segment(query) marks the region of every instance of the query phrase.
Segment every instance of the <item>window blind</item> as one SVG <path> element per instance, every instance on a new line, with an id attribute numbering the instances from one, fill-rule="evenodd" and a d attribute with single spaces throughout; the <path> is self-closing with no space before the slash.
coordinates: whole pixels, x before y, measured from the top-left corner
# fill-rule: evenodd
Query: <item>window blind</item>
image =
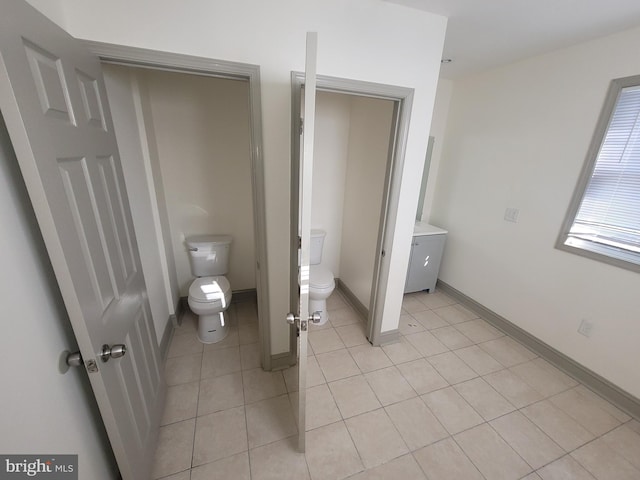
<path id="1" fill-rule="evenodd" d="M 602 142 L 589 180 L 573 223 L 567 236 L 566 244 L 589 249 L 589 242 L 612 249 L 604 254 L 640 264 L 640 85 L 622 88 L 619 92 L 615 106 Z M 594 251 L 600 251 L 596 245 Z"/>

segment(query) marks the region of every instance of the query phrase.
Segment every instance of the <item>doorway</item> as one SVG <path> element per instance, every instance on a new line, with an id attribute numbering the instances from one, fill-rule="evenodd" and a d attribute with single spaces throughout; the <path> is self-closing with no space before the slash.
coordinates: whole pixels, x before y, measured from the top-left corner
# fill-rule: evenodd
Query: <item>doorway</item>
<path id="1" fill-rule="evenodd" d="M 390 119 L 387 134 L 387 144 L 383 180 L 373 187 L 381 192 L 378 211 L 378 221 L 373 235 L 375 239 L 373 263 L 370 278 L 368 299 L 366 293 L 367 287 L 359 286 L 360 293 L 352 292 L 348 285 L 342 290 L 359 311 L 366 319 L 366 332 L 368 340 L 374 345 L 379 345 L 396 339 L 396 332 L 388 334 L 381 332 L 384 299 L 388 281 L 390 253 L 393 247 L 393 239 L 402 171 L 404 162 L 404 153 L 413 93 L 412 89 L 323 76 L 317 76 L 317 90 L 320 95 L 328 94 L 347 95 L 360 99 L 370 99 L 389 103 Z M 301 109 L 301 98 L 304 87 L 304 75 L 293 71 L 292 76 L 292 143 L 291 196 L 292 200 L 291 223 L 291 307 L 294 312 L 297 299 L 297 251 L 298 213 L 297 209 L 300 150 L 300 134 L 302 130 Z M 296 350 L 296 335 L 292 330 L 291 351 L 294 357 Z"/>
<path id="2" fill-rule="evenodd" d="M 84 42 L 90 51 L 99 57 L 104 65 L 111 65 L 143 71 L 145 75 L 151 75 L 154 71 L 162 75 L 180 75 L 195 81 L 217 80 L 242 85 L 246 94 L 245 103 L 248 114 L 248 142 L 245 146 L 249 162 L 251 199 L 245 210 L 252 210 L 252 225 L 243 227 L 245 231 L 252 230 L 253 245 L 247 245 L 244 239 L 243 249 L 251 252 L 250 267 L 243 260 L 244 282 L 237 285 L 247 285 L 248 290 L 254 287 L 247 278 L 253 277 L 257 297 L 258 323 L 261 363 L 265 370 L 271 370 L 268 284 L 268 271 L 264 200 L 264 172 L 262 154 L 262 138 L 259 66 L 234 63 L 135 48 L 117 46 L 95 42 Z M 152 237 L 158 242 L 152 246 L 158 250 L 156 257 L 161 262 L 154 267 L 162 271 L 163 294 L 169 305 L 169 314 L 178 297 L 184 295 L 184 270 L 189 267 L 176 265 L 178 256 L 173 253 L 174 242 L 168 234 L 169 213 L 158 207 L 165 201 L 162 193 L 155 187 L 162 184 L 158 168 L 153 166 L 154 142 L 148 142 L 150 136 L 153 140 L 153 131 L 146 131 L 150 120 L 145 118 L 144 103 L 139 83 L 134 79 L 131 84 L 133 103 L 137 103 L 132 127 L 139 135 L 128 134 L 126 140 L 118 139 L 119 143 L 132 142 L 139 151 L 140 172 L 137 187 L 143 190 L 152 200 L 143 206 L 152 225 L 148 231 L 154 231 Z M 168 343 L 169 336 L 164 335 L 161 341 Z M 173 325 L 167 324 L 167 330 Z"/>

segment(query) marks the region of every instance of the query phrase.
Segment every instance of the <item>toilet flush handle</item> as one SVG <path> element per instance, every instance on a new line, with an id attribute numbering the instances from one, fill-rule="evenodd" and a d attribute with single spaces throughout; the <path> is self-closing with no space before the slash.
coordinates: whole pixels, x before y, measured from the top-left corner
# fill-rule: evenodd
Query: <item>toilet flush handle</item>
<path id="1" fill-rule="evenodd" d="M 188 250 L 190 251 L 197 252 L 198 250 L 198 248 L 196 247 L 189 247 Z"/>

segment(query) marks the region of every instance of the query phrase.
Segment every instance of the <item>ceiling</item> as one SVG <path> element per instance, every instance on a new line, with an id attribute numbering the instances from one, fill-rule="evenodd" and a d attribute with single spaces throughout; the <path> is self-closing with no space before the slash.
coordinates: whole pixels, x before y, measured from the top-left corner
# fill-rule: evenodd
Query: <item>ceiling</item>
<path id="1" fill-rule="evenodd" d="M 640 0 L 385 0 L 390 2 L 442 15 L 449 18 L 444 48 L 443 57 L 452 59 L 452 63 L 442 64 L 441 77 L 453 79 L 532 56 L 554 50 L 640 25 Z"/>

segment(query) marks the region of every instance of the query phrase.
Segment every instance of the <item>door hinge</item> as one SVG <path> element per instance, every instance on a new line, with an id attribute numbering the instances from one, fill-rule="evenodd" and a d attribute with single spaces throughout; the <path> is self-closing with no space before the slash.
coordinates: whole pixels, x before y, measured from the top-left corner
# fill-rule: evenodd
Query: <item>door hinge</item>
<path id="1" fill-rule="evenodd" d="M 302 135 L 303 135 L 304 131 L 304 121 L 301 117 L 300 119 L 300 123 L 299 134 Z"/>
<path id="2" fill-rule="evenodd" d="M 301 249 L 302 243 L 302 241 L 301 236 L 298 236 L 298 249 Z"/>

